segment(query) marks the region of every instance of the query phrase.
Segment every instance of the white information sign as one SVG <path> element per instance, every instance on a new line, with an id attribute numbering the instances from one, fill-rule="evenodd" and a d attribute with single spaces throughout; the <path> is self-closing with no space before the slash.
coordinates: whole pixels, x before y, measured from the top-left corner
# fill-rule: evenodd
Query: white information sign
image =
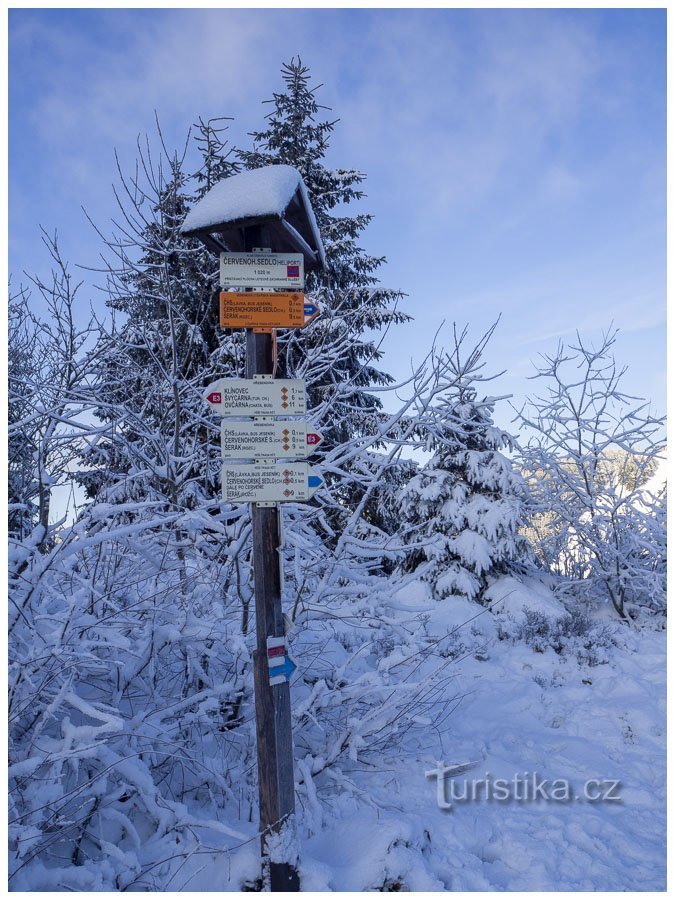
<path id="1" fill-rule="evenodd" d="M 284 253 L 270 253 L 256 251 L 244 253 L 220 253 L 220 287 L 281 288 L 289 290 L 302 290 L 304 286 L 304 258 L 302 254 Z"/>
<path id="2" fill-rule="evenodd" d="M 288 457 L 307 458 L 321 442 L 322 436 L 317 432 L 309 430 L 306 421 L 237 422 L 224 419 L 221 424 L 221 456 L 223 460 L 269 457 L 281 458 Z"/>
<path id="3" fill-rule="evenodd" d="M 296 379 L 253 380 L 224 378 L 210 385 L 204 393 L 204 398 L 212 408 L 223 416 L 239 417 L 250 416 L 290 416 L 303 415 L 306 411 L 306 385 L 304 380 Z"/>
<path id="4" fill-rule="evenodd" d="M 316 490 L 323 482 L 322 478 L 312 470 L 307 463 L 283 463 L 234 465 L 224 464 L 222 471 L 222 499 L 227 502 L 284 502 L 309 500 Z"/>

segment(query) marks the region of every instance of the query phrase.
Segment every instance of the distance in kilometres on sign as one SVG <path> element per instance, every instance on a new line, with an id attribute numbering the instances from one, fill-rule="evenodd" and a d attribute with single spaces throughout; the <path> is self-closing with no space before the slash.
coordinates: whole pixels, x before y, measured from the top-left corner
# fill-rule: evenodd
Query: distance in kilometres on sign
<path id="1" fill-rule="evenodd" d="M 306 411 L 306 382 L 300 379 L 276 379 L 267 381 L 252 379 L 236 379 L 224 378 L 210 385 L 204 393 L 204 398 L 212 408 L 223 416 L 239 417 L 288 416 L 304 415 Z"/>
<path id="2" fill-rule="evenodd" d="M 282 463 L 239 465 L 224 464 L 222 470 L 222 499 L 227 502 L 288 502 L 309 500 L 317 489 L 323 484 L 323 479 L 306 463 Z"/>
<path id="3" fill-rule="evenodd" d="M 225 460 L 267 457 L 294 457 L 307 458 L 323 440 L 319 433 L 309 430 L 306 421 L 245 422 L 246 423 L 223 420 L 221 424 L 221 458 Z"/>
<path id="4" fill-rule="evenodd" d="M 220 253 L 220 287 L 279 288 L 302 290 L 304 286 L 304 258 L 302 254 L 250 252 L 248 253 Z"/>

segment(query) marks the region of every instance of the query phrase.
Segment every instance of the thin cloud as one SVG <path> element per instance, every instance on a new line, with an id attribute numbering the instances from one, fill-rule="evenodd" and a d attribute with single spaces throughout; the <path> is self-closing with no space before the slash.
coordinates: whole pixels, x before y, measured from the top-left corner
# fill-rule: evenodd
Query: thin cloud
<path id="1" fill-rule="evenodd" d="M 11 15 L 12 117 L 11 147 L 12 259 L 32 264 L 38 223 L 58 226 L 73 248 L 71 258 L 89 262 L 97 250 L 78 209 L 83 202 L 99 222 L 113 213 L 114 146 L 127 170 L 134 163 L 136 134 L 152 132 L 157 109 L 170 148 L 180 144 L 197 116 L 232 115 L 231 142 L 248 144 L 247 132 L 264 125 L 265 99 L 281 87 L 280 64 L 295 54 L 310 66 L 315 83 L 326 83 L 318 97 L 340 118 L 328 157 L 329 164 L 355 167 L 368 174 L 361 210 L 376 215 L 364 238 L 368 251 L 389 257 L 385 281 L 411 293 L 406 305 L 416 315 L 415 340 L 426 341 L 442 319 L 489 323 L 502 311 L 503 365 L 518 365 L 518 348 L 580 326 L 591 329 L 612 320 L 641 334 L 664 322 L 664 90 L 656 20 L 646 11 L 621 12 L 622 29 L 609 12 L 576 10 L 185 10 L 13 11 Z M 392 361 L 399 347 L 392 331 Z"/>

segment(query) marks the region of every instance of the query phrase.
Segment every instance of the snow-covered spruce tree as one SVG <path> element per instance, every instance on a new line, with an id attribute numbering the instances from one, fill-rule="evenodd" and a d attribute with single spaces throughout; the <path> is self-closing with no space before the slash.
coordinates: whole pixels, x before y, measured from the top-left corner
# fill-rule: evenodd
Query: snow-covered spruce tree
<path id="1" fill-rule="evenodd" d="M 318 402 L 339 383 L 344 389 L 337 395 L 330 443 L 340 443 L 356 433 L 369 433 L 382 403 L 367 391 L 369 386 L 392 383 L 392 377 L 375 366 L 382 356 L 378 338 L 367 332 L 380 332 L 391 324 L 409 321 L 410 317 L 397 308 L 403 297 L 400 291 L 379 286 L 376 272 L 385 260 L 368 255 L 358 244 L 359 237 L 372 219 L 370 214 L 339 215 L 335 209 L 362 200 L 365 175 L 356 169 L 332 168 L 325 163 L 330 137 L 338 120 L 317 120 L 323 107 L 318 104 L 316 94 L 320 86 L 310 87 L 310 70 L 298 59 L 282 66 L 285 91 L 274 93 L 267 128 L 253 133 L 253 150 L 238 150 L 237 155 L 247 169 L 273 164 L 287 164 L 296 168 L 304 180 L 326 251 L 328 273 L 312 273 L 307 277 L 306 292 L 320 300 L 322 314 L 309 331 L 280 334 L 280 367 L 294 370 L 299 367 L 296 356 L 304 357 L 315 346 L 326 345 L 334 349 L 338 335 L 342 338 L 339 356 L 330 355 L 322 378 L 315 372 L 310 389 Z"/>
<path id="2" fill-rule="evenodd" d="M 224 334 L 218 323 L 218 261 L 197 241 L 184 239 L 179 232 L 188 207 L 221 178 L 233 172 L 219 125 L 199 120 L 196 140 L 203 159 L 194 178 L 185 171 L 185 153 L 168 152 L 158 127 L 160 152 L 154 156 L 148 145 L 138 145 L 138 163 L 131 177 L 119 172 L 118 216 L 111 236 L 100 233 L 105 245 L 107 305 L 114 315 L 112 326 L 102 339 L 91 368 L 100 419 L 107 425 L 99 439 L 89 444 L 78 477 L 93 498 L 119 509 L 123 523 L 158 522 L 158 516 L 166 516 L 161 551 L 181 573 L 182 596 L 186 598 L 190 566 L 215 565 L 219 573 L 211 582 L 225 590 L 229 579 L 220 572 L 221 565 L 231 569 L 235 562 L 228 558 L 228 544 L 248 528 L 247 510 L 220 509 L 220 455 L 202 393 L 207 384 L 219 377 L 243 374 L 243 334 Z M 242 597 L 241 624 L 247 629 L 249 597 Z M 232 529 L 223 531 L 225 521 Z"/>
<path id="3" fill-rule="evenodd" d="M 246 169 L 273 164 L 287 164 L 296 168 L 303 177 L 325 248 L 329 272 L 312 274 L 307 277 L 306 292 L 318 301 L 323 314 L 306 330 L 279 333 L 279 377 L 305 377 L 308 384 L 308 405 L 310 409 L 329 403 L 331 412 L 322 421 L 324 440 L 320 455 L 356 436 L 372 435 L 383 418 L 381 400 L 370 388 L 393 383 L 392 377 L 377 366 L 382 354 L 380 348 L 383 333 L 392 324 L 407 322 L 411 318 L 400 310 L 401 292 L 378 285 L 377 271 L 385 259 L 368 255 L 357 243 L 373 216 L 363 213 L 347 215 L 336 210 L 362 199 L 365 175 L 354 169 L 329 167 L 326 160 L 330 139 L 337 121 L 320 117 L 327 108 L 319 105 L 316 94 L 320 86 L 312 87 L 309 69 L 297 58 L 282 66 L 283 91 L 274 93 L 266 129 L 253 132 L 254 149 L 236 151 Z M 326 476 L 340 496 L 345 509 L 355 509 L 362 494 L 357 479 L 341 478 L 339 485 L 327 471 Z M 374 497 L 364 515 L 377 521 L 382 517 Z"/>
<path id="4" fill-rule="evenodd" d="M 535 525 L 543 522 L 536 551 L 576 602 L 610 602 L 620 617 L 626 619 L 639 615 L 639 607 L 660 611 L 665 608 L 665 531 L 664 526 L 665 494 L 650 492 L 645 486 L 664 450 L 663 419 L 652 414 L 650 406 L 620 389 L 625 369 L 618 369 L 613 350 L 618 331 L 608 329 L 596 348 L 577 335 L 576 342 L 566 345 L 561 342 L 552 354 L 543 354 L 535 376 L 543 389 L 518 411 L 520 422 L 530 435 L 520 463 L 527 476 L 531 500 L 528 511 Z"/>
<path id="5" fill-rule="evenodd" d="M 480 374 L 482 353 L 493 331 L 494 325 L 466 357 L 462 350 L 466 329 L 459 335 L 454 329 L 454 346 L 448 358 L 457 380 L 437 405 L 437 419 L 428 436 L 428 448 L 434 455 L 408 483 L 400 494 L 401 513 L 410 526 L 410 547 L 403 566 L 406 571 L 417 570 L 431 586 L 435 598 L 462 596 L 479 601 L 493 576 L 522 564 L 527 558 L 527 545 L 518 530 L 522 517 L 523 483 L 502 451 L 513 449 L 513 438 L 493 424 L 493 412 L 497 397 L 479 397 L 477 383 L 487 380 Z"/>
<path id="6" fill-rule="evenodd" d="M 204 460 L 188 452 L 183 440 L 190 442 L 193 451 L 208 442 L 201 390 L 213 378 L 236 374 L 241 366 L 242 342 L 237 336 L 224 336 L 218 324 L 217 263 L 199 242 L 182 238 L 179 231 L 188 208 L 228 166 L 227 160 L 214 161 L 214 143 L 219 136 L 210 123 L 199 125 L 203 155 L 195 192 L 191 193 L 191 178 L 184 170 L 184 157 L 167 151 L 159 131 L 162 150 L 156 159 L 149 149 L 138 146 L 139 159 L 135 175 L 126 178 L 120 170 L 119 217 L 112 236 L 101 234 L 107 249 L 106 287 L 107 305 L 117 316 L 95 371 L 101 401 L 99 416 L 113 425 L 107 437 L 90 450 L 82 477 L 93 497 L 103 482 L 123 478 L 127 488 L 135 488 L 139 479 L 131 475 L 135 460 L 145 486 L 169 497 L 175 506 L 179 498 L 190 506 L 201 487 L 212 492 L 219 473 L 204 466 Z M 216 146 L 224 153 L 222 141 Z M 143 437 L 153 435 L 148 444 Z"/>
<path id="7" fill-rule="evenodd" d="M 35 386 L 34 374 L 41 367 L 38 361 L 39 347 L 37 340 L 37 329 L 28 306 L 28 292 L 23 288 L 10 295 L 8 311 L 8 532 L 12 539 L 22 541 L 31 531 L 36 520 L 38 511 L 38 488 L 35 478 L 34 455 L 37 449 L 32 424 L 34 411 L 31 407 L 31 393 Z"/>

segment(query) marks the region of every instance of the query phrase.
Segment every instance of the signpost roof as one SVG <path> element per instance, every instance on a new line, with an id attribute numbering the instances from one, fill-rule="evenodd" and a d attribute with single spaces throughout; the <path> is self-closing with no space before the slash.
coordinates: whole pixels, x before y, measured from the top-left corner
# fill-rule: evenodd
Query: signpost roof
<path id="1" fill-rule="evenodd" d="M 272 165 L 241 172 L 217 183 L 188 213 L 181 229 L 182 235 L 199 237 L 210 249 L 220 252 L 225 250 L 236 251 L 245 250 L 244 229 L 250 226 L 262 224 L 268 226 L 275 251 L 302 252 L 307 269 L 326 268 L 325 252 L 303 179 L 296 168 L 286 165 Z"/>

